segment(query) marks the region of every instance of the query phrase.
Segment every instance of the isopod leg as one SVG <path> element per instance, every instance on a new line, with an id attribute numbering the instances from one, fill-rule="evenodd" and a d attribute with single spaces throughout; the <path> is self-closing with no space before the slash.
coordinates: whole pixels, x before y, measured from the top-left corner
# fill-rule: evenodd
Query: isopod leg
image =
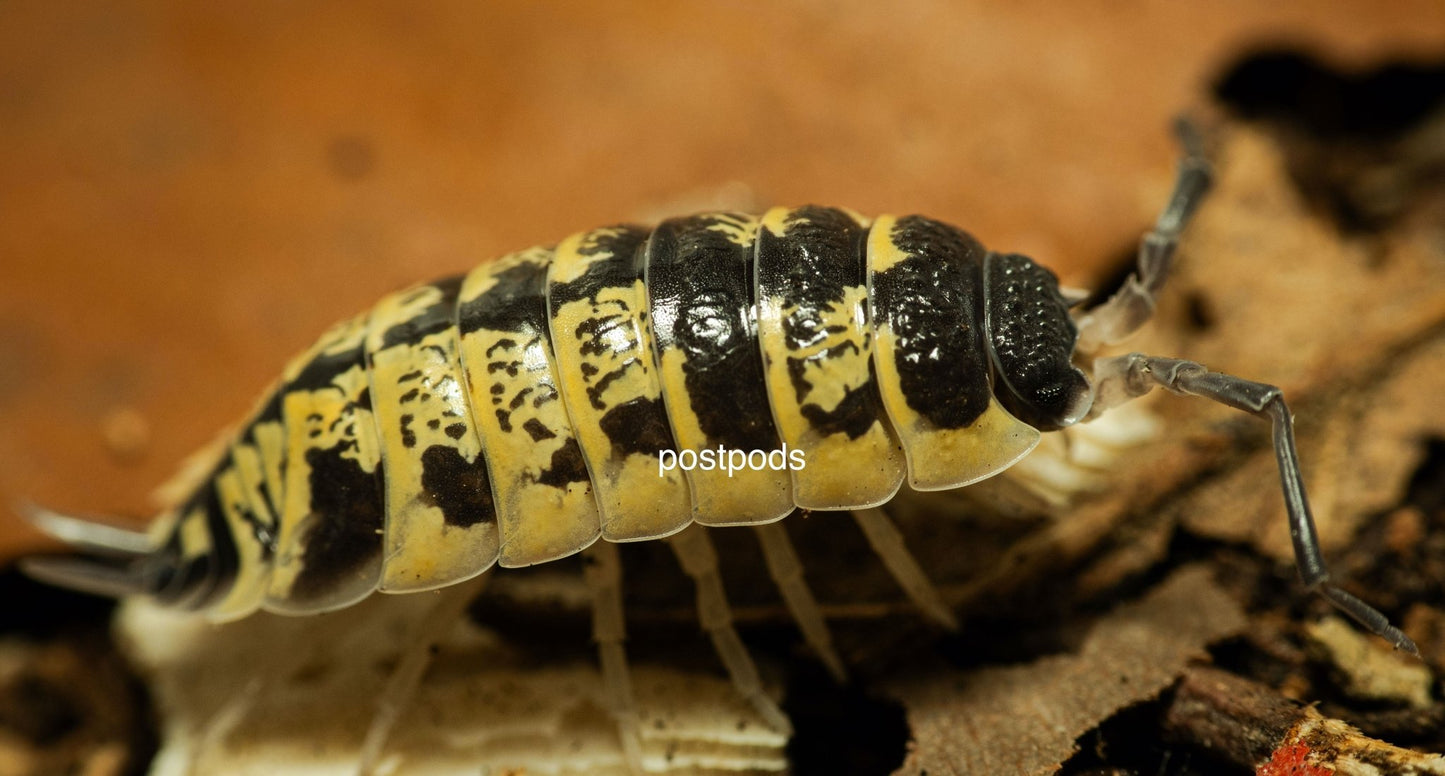
<path id="1" fill-rule="evenodd" d="M 1186 155 L 1180 162 L 1173 190 L 1168 204 L 1157 220 L 1154 227 L 1141 241 L 1138 252 L 1137 267 L 1124 284 L 1108 301 L 1082 316 L 1078 322 L 1079 335 L 1077 349 L 1090 354 L 1100 346 L 1120 342 L 1135 331 L 1153 315 L 1157 294 L 1165 283 L 1181 233 L 1210 186 L 1212 174 L 1197 127 L 1182 118 L 1176 126 Z"/>
<path id="2" fill-rule="evenodd" d="M 618 725 L 624 755 L 631 774 L 643 773 L 639 722 L 624 648 L 625 630 L 621 590 L 621 566 L 616 545 L 600 540 L 584 551 L 585 577 L 592 594 L 593 635 L 597 645 L 611 712 Z"/>
<path id="3" fill-rule="evenodd" d="M 480 592 L 489 576 L 484 574 L 471 580 L 444 588 L 432 594 L 436 599 L 414 628 L 412 641 L 406 646 L 377 703 L 377 709 L 362 745 L 357 772 L 358 776 L 372 776 L 384 746 L 401 715 L 415 695 L 432 657 L 434 645 L 439 642 L 463 615 L 468 605 Z"/>
<path id="4" fill-rule="evenodd" d="M 880 508 L 853 510 L 852 515 L 874 551 L 911 601 L 930 619 L 949 630 L 957 630 L 959 626 L 957 619 L 904 543 L 901 533 L 887 514 Z"/>
<path id="5" fill-rule="evenodd" d="M 1146 393 L 1157 385 L 1177 394 L 1202 397 L 1271 420 L 1274 450 L 1278 465 L 1298 570 L 1303 582 L 1367 629 L 1389 641 L 1398 649 L 1419 656 L 1417 646 L 1380 612 L 1331 583 L 1308 502 L 1296 450 L 1292 418 L 1279 388 L 1208 370 L 1202 365 L 1188 361 L 1134 353 L 1098 362 L 1095 368 L 1096 401 L 1093 414 Z"/>
<path id="6" fill-rule="evenodd" d="M 773 700 L 764 693 L 756 666 L 733 626 L 731 609 L 727 601 L 719 572 L 716 553 L 706 528 L 696 524 L 668 539 L 683 569 L 693 580 L 696 588 L 698 612 L 702 626 L 712 639 L 716 650 L 738 690 L 771 726 L 787 735 L 791 735 L 792 727 L 788 718 Z"/>
<path id="7" fill-rule="evenodd" d="M 238 694 L 227 699 L 224 703 L 198 730 L 195 737 L 196 745 L 188 755 L 183 774 L 190 776 L 200 772 L 199 768 L 203 757 L 217 749 L 245 718 L 246 714 L 252 710 L 258 698 L 274 683 L 277 676 L 273 675 L 267 679 L 257 677 L 250 679 Z"/>
<path id="8" fill-rule="evenodd" d="M 804 579 L 803 568 L 790 539 L 780 522 L 752 526 L 761 545 L 770 574 L 777 585 L 787 607 L 797 623 L 806 640 L 836 680 L 842 682 L 846 680 L 846 671 L 832 644 L 831 634 L 817 601 Z"/>
<path id="9" fill-rule="evenodd" d="M 235 694 L 230 696 L 197 727 L 194 737 L 195 745 L 186 755 L 186 761 L 181 772 L 186 775 L 209 772 L 214 760 L 228 755 L 221 748 L 228 738 L 255 710 L 256 705 L 305 665 L 323 657 L 331 646 L 354 627 L 354 621 L 342 614 L 330 612 L 316 616 L 306 630 L 307 638 L 297 640 L 294 648 L 272 652 L 256 667 L 257 673 Z"/>

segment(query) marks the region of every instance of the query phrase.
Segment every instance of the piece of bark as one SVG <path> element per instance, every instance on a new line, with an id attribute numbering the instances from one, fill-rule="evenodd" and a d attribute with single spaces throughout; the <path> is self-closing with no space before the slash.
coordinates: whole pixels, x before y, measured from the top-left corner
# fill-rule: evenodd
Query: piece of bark
<path id="1" fill-rule="evenodd" d="M 1255 767 L 1258 776 L 1326 776 L 1332 774 L 1359 776 L 1445 774 L 1445 757 L 1396 747 L 1365 736 L 1341 720 L 1326 718 L 1312 707 L 1302 706 L 1283 697 L 1267 687 L 1222 670 L 1206 667 L 1191 667 L 1177 689 L 1163 719 L 1166 732 L 1174 740 L 1200 746 L 1242 766 Z"/>
<path id="2" fill-rule="evenodd" d="M 0 776 L 25 776 L 29 774 L 81 774 L 85 776 L 120 776 L 137 772 L 153 748 L 147 738 L 144 709 L 117 656 L 110 652 L 102 635 L 93 631 L 75 630 L 47 641 L 8 636 L 0 640 Z"/>
<path id="3" fill-rule="evenodd" d="M 1194 667 L 1187 672 L 1167 710 L 1164 722 L 1166 731 L 1174 738 L 1200 746 L 1238 764 L 1251 766 L 1267 759 L 1294 726 L 1306 719 L 1306 708 L 1264 686 L 1223 670 L 1206 667 Z"/>
<path id="4" fill-rule="evenodd" d="M 1362 632 L 1338 617 L 1329 617 L 1308 625 L 1305 630 L 1313 643 L 1324 653 L 1338 678 L 1341 688 L 1351 697 L 1363 700 L 1403 704 L 1415 709 L 1424 709 L 1434 705 L 1430 695 L 1434 679 L 1431 670 L 1420 660 L 1392 650 L 1382 641 Z"/>
<path id="5" fill-rule="evenodd" d="M 1050 656 L 1023 666 L 926 675 L 894 683 L 891 693 L 905 705 L 913 735 L 910 753 L 896 774 L 1051 774 L 1077 750 L 1076 739 L 1122 708 L 1156 695 L 1178 677 L 1189 661 L 1203 656 L 1206 644 L 1243 629 L 1246 619 L 1236 603 L 1214 584 L 1206 567 L 1194 566 L 1180 570 L 1141 601 L 1118 609 L 1097 623 L 1077 654 Z"/>

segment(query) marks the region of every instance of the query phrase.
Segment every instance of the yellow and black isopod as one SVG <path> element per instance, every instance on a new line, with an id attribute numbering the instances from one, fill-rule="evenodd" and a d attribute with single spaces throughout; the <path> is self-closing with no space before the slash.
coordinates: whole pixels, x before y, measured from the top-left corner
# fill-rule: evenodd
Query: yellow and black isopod
<path id="1" fill-rule="evenodd" d="M 36 509 L 36 524 L 87 552 L 82 557 L 30 558 L 26 571 L 56 584 L 114 595 L 142 595 L 224 621 L 262 610 L 301 616 L 347 607 L 374 592 L 403 593 L 455 586 L 492 568 L 531 566 L 585 551 L 604 672 L 630 763 L 641 763 L 625 665 L 619 567 L 613 543 L 669 537 L 685 571 L 696 581 L 700 615 L 736 685 L 771 723 L 785 730 L 789 721 L 763 692 L 751 659 L 734 631 L 707 531 L 689 526 L 753 525 L 780 587 L 810 644 L 836 674 L 843 671 L 779 520 L 799 509 L 850 511 L 906 592 L 937 620 L 952 620 L 881 508 L 905 486 L 920 491 L 959 488 L 997 474 L 1022 459 L 1045 433 L 1083 422 L 1154 387 L 1207 398 L 1270 420 L 1299 572 L 1306 585 L 1401 650 L 1416 647 L 1379 612 L 1329 582 L 1302 483 L 1289 412 L 1278 388 L 1214 372 L 1189 361 L 1143 355 L 1097 358 L 1101 346 L 1122 340 L 1150 317 L 1181 232 L 1209 185 L 1209 168 L 1193 130 L 1182 128 L 1186 151 L 1169 204 L 1141 243 L 1137 269 L 1113 298 L 1089 310 L 1060 289 L 1055 275 L 1023 255 L 992 253 L 961 229 L 921 216 L 867 218 L 826 207 L 774 208 L 759 216 L 721 211 L 668 220 L 650 229 L 620 225 L 578 233 L 553 247 L 522 250 L 458 276 L 397 293 L 330 331 L 292 362 L 189 499 L 145 535 Z M 379 719 L 367 742 L 373 756 L 390 723 Z M 802 466 L 747 465 L 775 454 Z"/>

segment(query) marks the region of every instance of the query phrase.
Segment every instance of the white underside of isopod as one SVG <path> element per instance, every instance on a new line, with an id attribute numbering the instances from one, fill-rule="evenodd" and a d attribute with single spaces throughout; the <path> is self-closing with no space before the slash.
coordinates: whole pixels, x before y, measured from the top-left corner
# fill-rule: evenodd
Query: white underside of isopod
<path id="1" fill-rule="evenodd" d="M 262 614 L 219 626 L 136 599 L 125 601 L 114 625 L 123 646 L 149 683 L 161 724 L 162 747 L 151 769 L 153 776 L 267 775 L 338 776 L 355 773 L 364 737 L 385 685 L 425 607 L 415 605 L 419 596 L 377 596 L 333 614 L 298 619 Z M 462 618 L 440 645 L 415 697 L 387 741 L 377 772 L 440 776 L 513 773 L 544 774 L 627 774 L 613 718 L 606 711 L 606 688 L 593 660 L 582 651 L 576 661 L 540 667 L 487 631 Z M 644 765 L 649 773 L 698 774 L 783 772 L 785 736 L 770 729 L 726 679 L 641 664 L 632 668 Z"/>

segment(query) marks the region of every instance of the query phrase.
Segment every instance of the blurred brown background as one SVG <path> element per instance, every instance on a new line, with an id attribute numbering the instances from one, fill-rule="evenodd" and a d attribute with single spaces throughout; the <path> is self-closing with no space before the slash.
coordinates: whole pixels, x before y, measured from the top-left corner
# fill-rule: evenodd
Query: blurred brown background
<path id="1" fill-rule="evenodd" d="M 1292 43 L 1344 65 L 1445 52 L 1445 7 L 1436 0 L 1305 2 L 957 2 L 910 0 L 896 3 L 345 3 L 11 2 L 0 3 L 0 560 L 39 543 L 8 506 L 23 497 L 64 510 L 146 515 L 149 492 L 224 425 L 238 419 L 287 359 L 333 321 L 361 309 L 392 288 L 465 269 L 498 254 L 600 224 L 700 209 L 749 191 L 756 205 L 821 202 L 866 212 L 921 212 L 959 224 L 993 247 L 1030 253 L 1078 284 L 1128 250 L 1166 195 L 1175 152 L 1166 129 L 1170 116 L 1200 104 L 1220 70 L 1262 44 Z"/>

